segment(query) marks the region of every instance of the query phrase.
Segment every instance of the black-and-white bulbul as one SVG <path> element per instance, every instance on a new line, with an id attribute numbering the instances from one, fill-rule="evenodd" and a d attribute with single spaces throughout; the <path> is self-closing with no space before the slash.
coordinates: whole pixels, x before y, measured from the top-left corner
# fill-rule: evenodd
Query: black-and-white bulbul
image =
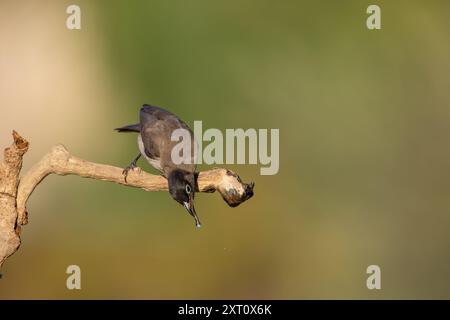
<path id="1" fill-rule="evenodd" d="M 200 222 L 195 210 L 194 204 L 194 200 L 196 185 L 196 169 L 195 156 L 193 151 L 189 163 L 175 164 L 172 159 L 172 149 L 179 142 L 171 140 L 172 132 L 177 129 L 186 129 L 190 134 L 192 149 L 196 143 L 194 135 L 192 131 L 185 122 L 171 112 L 159 107 L 144 104 L 140 110 L 140 122 L 137 124 L 129 125 L 114 129 L 120 132 L 138 132 L 138 145 L 140 152 L 123 171 L 125 181 L 129 170 L 136 168 L 138 159 L 143 155 L 151 166 L 157 170 L 168 180 L 169 192 L 172 197 L 178 202 L 184 206 L 189 213 L 195 220 L 197 228 L 201 226 Z"/>

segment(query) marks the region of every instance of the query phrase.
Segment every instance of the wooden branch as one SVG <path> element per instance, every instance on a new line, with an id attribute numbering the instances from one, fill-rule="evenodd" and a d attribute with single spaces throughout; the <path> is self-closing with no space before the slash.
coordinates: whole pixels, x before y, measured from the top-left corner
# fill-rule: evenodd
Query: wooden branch
<path id="1" fill-rule="evenodd" d="M 17 216 L 16 203 L 17 189 L 19 182 L 19 176 L 22 165 L 22 159 L 28 148 L 28 142 L 20 136 L 17 132 L 13 131 L 13 142 L 11 146 L 4 151 L 4 161 L 0 165 L 0 267 L 1 267 L 6 258 L 13 254 L 17 250 L 20 245 L 20 241 L 19 230 L 16 229 L 16 224 Z"/>
<path id="2" fill-rule="evenodd" d="M 126 186 L 139 188 L 149 191 L 168 191 L 167 180 L 163 177 L 150 174 L 139 169 L 130 171 L 126 181 L 122 173 L 124 169 L 108 165 L 93 163 L 71 155 L 63 145 L 58 145 L 53 148 L 21 178 L 19 184 L 19 176 L 22 165 L 22 159 L 28 148 L 28 142 L 14 131 L 13 135 L 14 141 L 11 147 L 5 149 L 4 160 L 0 165 L 0 268 L 7 257 L 16 252 L 20 244 L 20 226 L 28 223 L 28 215 L 26 207 L 27 201 L 36 187 L 50 174 L 65 175 L 77 175 L 82 177 L 113 182 Z M 253 183 L 247 184 L 242 182 L 240 178 L 233 172 L 221 167 L 198 173 L 196 189 L 200 192 L 213 192 L 217 190 L 230 207 L 235 207 L 253 196 Z"/>
<path id="3" fill-rule="evenodd" d="M 50 174 L 67 175 L 71 174 L 93 179 L 113 182 L 126 186 L 134 187 L 143 189 L 147 191 L 168 191 L 167 180 L 163 177 L 150 174 L 140 170 L 134 170 L 129 172 L 126 183 L 122 173 L 123 168 L 116 167 L 108 165 L 94 163 L 81 159 L 70 154 L 63 145 L 57 145 L 48 153 L 34 166 L 29 170 L 21 180 L 18 190 L 17 198 L 18 220 L 18 224 L 22 225 L 27 223 L 26 203 L 35 188 L 44 178 Z M 212 170 L 199 173 L 197 181 L 197 191 L 204 192 L 212 192 L 218 190 L 226 202 L 233 207 L 238 205 L 248 199 L 253 195 L 253 183 L 249 184 L 243 183 L 237 175 L 227 169 L 217 168 Z"/>

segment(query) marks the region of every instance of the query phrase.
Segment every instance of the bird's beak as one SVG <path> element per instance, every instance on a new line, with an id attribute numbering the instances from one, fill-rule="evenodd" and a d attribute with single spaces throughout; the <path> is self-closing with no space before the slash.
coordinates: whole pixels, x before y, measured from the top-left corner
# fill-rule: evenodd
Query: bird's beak
<path id="1" fill-rule="evenodd" d="M 186 209 L 193 218 L 195 219 L 196 227 L 199 228 L 201 227 L 201 224 L 199 219 L 196 213 L 194 205 L 194 201 L 192 195 L 190 195 L 189 198 L 189 202 L 184 202 L 183 204 Z"/>

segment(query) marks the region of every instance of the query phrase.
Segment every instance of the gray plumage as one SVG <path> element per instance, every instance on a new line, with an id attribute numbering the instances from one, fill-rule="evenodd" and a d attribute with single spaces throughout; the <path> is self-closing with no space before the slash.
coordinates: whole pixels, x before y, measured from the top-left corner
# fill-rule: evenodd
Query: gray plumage
<path id="1" fill-rule="evenodd" d="M 195 218 L 197 226 L 201 226 L 195 211 L 193 201 L 196 188 L 195 173 L 196 167 L 194 155 L 193 151 L 196 143 L 194 135 L 192 131 L 185 122 L 171 112 L 156 106 L 143 105 L 140 111 L 140 123 L 125 126 L 115 129 L 120 132 L 138 132 L 138 144 L 140 153 L 124 171 L 125 181 L 129 170 L 134 168 L 139 157 L 143 155 L 151 166 L 157 170 L 168 179 L 169 187 L 169 192 L 173 198 L 185 207 L 191 215 Z M 180 128 L 186 130 L 190 133 L 191 141 L 191 148 L 190 163 L 175 164 L 172 160 L 171 154 L 173 147 L 179 143 L 179 141 L 172 141 L 171 136 L 173 131 Z"/>

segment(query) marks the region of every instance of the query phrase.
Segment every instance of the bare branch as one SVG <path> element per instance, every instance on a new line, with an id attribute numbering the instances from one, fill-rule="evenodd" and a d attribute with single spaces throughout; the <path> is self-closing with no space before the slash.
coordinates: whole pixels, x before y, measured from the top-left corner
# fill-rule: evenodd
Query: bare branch
<path id="1" fill-rule="evenodd" d="M 130 171 L 126 182 L 122 173 L 124 169 L 108 165 L 93 163 L 71 155 L 63 145 L 58 145 L 54 147 L 19 180 L 19 176 L 22 165 L 22 159 L 28 148 L 28 142 L 14 130 L 13 134 L 14 142 L 10 147 L 5 149 L 4 156 L 4 161 L 0 163 L 0 268 L 7 257 L 17 251 L 20 244 L 20 226 L 28 222 L 26 206 L 28 199 L 38 185 L 50 174 L 65 175 L 77 175 L 82 177 L 113 182 L 121 185 L 143 189 L 147 191 L 168 191 L 167 181 L 164 177 L 154 175 L 138 170 Z M 211 170 L 198 173 L 196 191 L 205 192 L 213 192 L 217 190 L 230 207 L 234 207 L 253 196 L 254 183 L 246 184 L 236 174 L 223 168 L 216 168 Z"/>
<path id="2" fill-rule="evenodd" d="M 50 174 L 67 175 L 77 175 L 82 177 L 113 182 L 126 186 L 139 188 L 149 191 L 167 191 L 168 187 L 167 180 L 163 177 L 150 174 L 140 170 L 136 170 L 130 171 L 126 182 L 122 173 L 123 169 L 118 167 L 90 162 L 79 158 L 70 154 L 63 145 L 57 145 L 23 176 L 19 185 L 17 197 L 18 224 L 22 225 L 27 223 L 26 203 L 35 188 L 44 178 Z M 226 202 L 233 207 L 238 205 L 248 199 L 253 195 L 253 184 L 244 184 L 237 175 L 227 169 L 217 168 L 209 171 L 200 172 L 197 181 L 198 185 L 197 190 L 201 192 L 212 192 L 218 190 Z"/>
<path id="3" fill-rule="evenodd" d="M 6 258 L 15 253 L 20 245 L 20 238 L 19 234 L 20 230 L 16 228 L 17 213 L 16 206 L 17 187 L 19 183 L 19 176 L 22 165 L 22 158 L 28 149 L 28 142 L 20 136 L 17 132 L 13 131 L 13 138 L 14 140 L 11 146 L 5 149 L 4 154 L 4 161 L 0 163 L 0 267 L 1 267 Z"/>

